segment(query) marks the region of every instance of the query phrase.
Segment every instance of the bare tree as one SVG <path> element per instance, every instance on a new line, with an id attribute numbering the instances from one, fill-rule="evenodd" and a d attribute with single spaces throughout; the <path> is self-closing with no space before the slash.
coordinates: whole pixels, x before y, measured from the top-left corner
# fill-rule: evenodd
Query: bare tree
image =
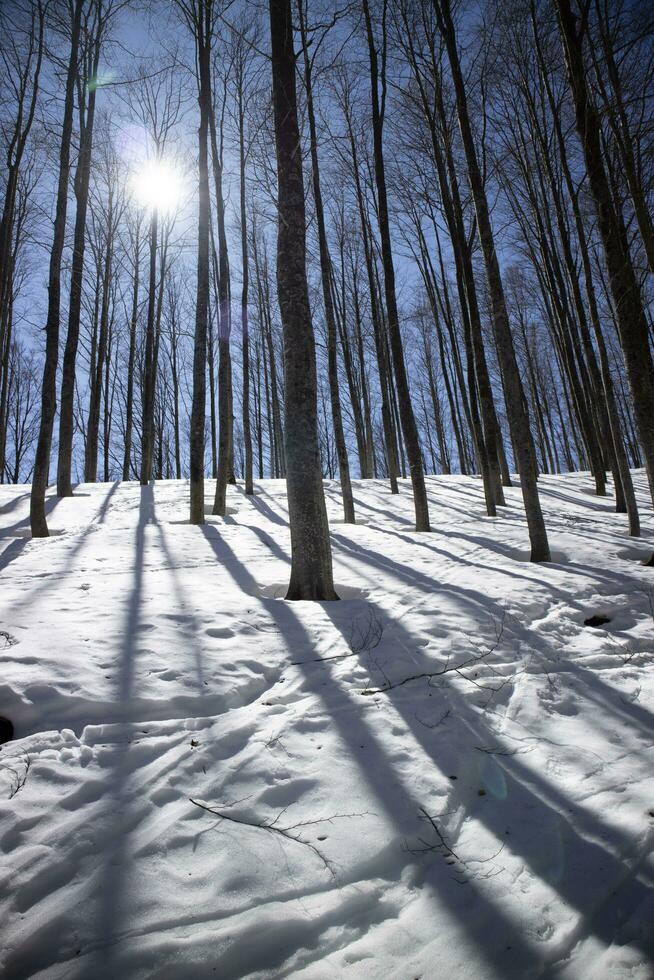
<path id="1" fill-rule="evenodd" d="M 79 150 L 73 183 L 76 206 L 67 331 L 62 370 L 57 473 L 57 492 L 59 496 L 72 496 L 71 472 L 72 464 L 74 424 L 74 401 L 76 362 L 79 340 L 87 214 L 91 168 L 97 91 L 99 87 L 98 73 L 102 46 L 116 5 L 111 0 L 96 0 L 85 12 L 82 20 L 80 50 L 80 70 L 76 78 L 77 100 L 79 120 Z"/>
<path id="2" fill-rule="evenodd" d="M 343 423 L 339 386 L 337 351 L 337 331 L 332 288 L 333 272 L 327 237 L 318 155 L 318 142 L 313 90 L 313 72 L 315 55 L 309 52 L 310 41 L 305 0 L 298 0 L 299 27 L 302 46 L 304 71 L 303 77 L 306 94 L 312 170 L 312 182 L 318 233 L 323 301 L 327 333 L 328 371 L 331 410 L 342 495 L 345 523 L 355 523 L 355 516 L 348 456 Z"/>
<path id="3" fill-rule="evenodd" d="M 550 554 L 545 525 L 540 504 L 537 482 L 537 463 L 525 397 L 515 353 L 487 198 L 470 121 L 466 89 L 460 63 L 455 29 L 450 7 L 450 0 L 433 0 L 439 29 L 444 41 L 453 81 L 459 125 L 465 154 L 469 182 L 473 200 L 491 300 L 495 343 L 502 373 L 507 409 L 515 453 L 518 465 L 530 539 L 532 561 L 549 561 Z"/>
<path id="4" fill-rule="evenodd" d="M 377 201 L 386 306 L 390 344 L 402 431 L 406 446 L 413 490 L 417 531 L 430 531 L 429 514 L 423 464 L 418 432 L 412 407 L 400 328 L 395 286 L 395 275 L 391 242 L 383 148 L 383 131 L 386 101 L 386 65 L 387 37 L 386 30 L 387 0 L 382 0 L 381 37 L 381 55 L 380 59 L 368 0 L 362 0 L 369 54 L 375 175 L 377 187 Z"/>
<path id="5" fill-rule="evenodd" d="M 56 409 L 56 379 L 59 343 L 62 256 L 64 246 L 70 170 L 70 151 L 73 127 L 74 97 L 78 68 L 81 22 L 85 0 L 73 0 L 71 7 L 70 42 L 64 101 L 64 107 L 59 156 L 59 168 L 53 238 L 50 260 L 48 284 L 48 304 L 45 330 L 46 344 L 42 388 L 41 417 L 34 466 L 30 504 L 31 531 L 34 537 L 45 537 L 49 535 L 45 511 L 45 497 L 48 481 L 52 435 Z"/>
<path id="6" fill-rule="evenodd" d="M 297 111 L 296 72 L 290 0 L 269 0 L 272 53 L 273 98 L 278 177 L 278 217 L 277 276 L 279 302 L 284 330 L 285 415 L 285 441 L 292 562 L 287 599 L 331 600 L 338 597 L 334 590 L 329 532 L 321 474 L 317 422 L 317 383 L 315 351 L 306 272 L 306 225 L 301 152 Z"/>
<path id="7" fill-rule="evenodd" d="M 583 148 L 590 188 L 595 204 L 609 278 L 609 282 L 632 399 L 652 497 L 654 502 L 654 364 L 650 347 L 649 330 L 639 285 L 633 268 L 624 221 L 619 205 L 612 194 L 603 155 L 600 121 L 587 82 L 584 60 L 584 42 L 587 35 L 589 3 L 583 5 L 580 16 L 574 15 L 570 0 L 555 0 L 576 116 L 577 129 Z"/>
<path id="8" fill-rule="evenodd" d="M 193 357 L 193 391 L 190 424 L 190 520 L 192 524 L 204 525 L 204 471 L 207 335 L 210 281 L 209 251 L 210 207 L 208 140 L 212 104 L 211 97 L 211 42 L 213 30 L 213 0 L 176 0 L 178 6 L 195 43 L 199 113 L 200 119 L 198 133 L 198 229 L 195 327 Z"/>

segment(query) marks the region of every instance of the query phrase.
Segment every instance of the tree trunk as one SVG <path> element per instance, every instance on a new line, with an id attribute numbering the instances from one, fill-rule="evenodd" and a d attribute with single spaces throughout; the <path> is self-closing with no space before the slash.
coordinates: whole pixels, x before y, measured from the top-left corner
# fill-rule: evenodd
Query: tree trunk
<path id="1" fill-rule="evenodd" d="M 637 279 L 634 271 L 623 221 L 613 200 L 602 154 L 600 122 L 588 90 L 583 58 L 583 33 L 585 26 L 578 28 L 569 0 L 555 0 L 575 109 L 577 130 L 582 144 L 591 193 L 596 207 L 616 320 L 634 407 L 637 428 L 644 455 L 651 495 L 654 502 L 654 364 L 649 344 L 648 324 Z"/>
<path id="2" fill-rule="evenodd" d="M 87 81 L 82 78 L 80 88 L 80 144 L 78 160 L 74 181 L 76 208 L 69 303 L 68 324 L 62 367 L 57 476 L 57 492 L 60 497 L 73 495 L 71 478 L 74 426 L 74 405 L 76 361 L 79 340 L 86 232 L 86 220 L 88 204 L 95 113 L 96 87 L 87 85 Z M 98 30 L 89 65 L 88 78 L 97 76 L 100 56 L 101 25 Z M 84 88 L 88 93 L 88 103 L 84 112 L 83 97 Z"/>
<path id="3" fill-rule="evenodd" d="M 243 65 L 240 64 L 238 92 L 239 144 L 240 192 L 239 197 L 240 208 L 242 276 L 241 304 L 242 352 L 242 416 L 244 447 L 244 472 L 245 494 L 250 495 L 254 494 L 253 479 L 253 451 L 250 412 L 250 365 L 249 312 L 248 308 L 249 296 L 249 254 L 247 232 L 246 187 L 245 118 Z"/>
<path id="4" fill-rule="evenodd" d="M 372 116 L 375 172 L 385 296 L 388 318 L 389 336 L 402 433 L 409 463 L 414 499 L 416 522 L 416 531 L 430 531 L 428 504 L 421 451 L 417 427 L 411 401 L 399 322 L 395 286 L 395 274 L 392 254 L 383 151 L 383 129 L 386 87 L 385 67 L 386 55 L 386 37 L 382 40 L 383 50 L 380 72 L 368 0 L 362 0 L 369 49 Z M 381 104 L 378 91 L 380 81 L 382 88 Z"/>
<path id="5" fill-rule="evenodd" d="M 331 600 L 337 598 L 333 584 L 331 548 L 321 473 L 317 420 L 317 381 L 314 338 L 310 312 L 306 271 L 306 225 L 302 165 L 298 122 L 292 20 L 290 0 L 269 0 L 272 53 L 273 95 L 278 188 L 278 217 L 277 274 L 278 294 L 284 334 L 285 414 L 285 438 L 289 518 L 291 537 L 291 573 L 287 599 Z"/>
<path id="6" fill-rule="evenodd" d="M 499 264 L 496 252 L 488 205 L 469 118 L 466 92 L 459 59 L 449 0 L 433 0 L 438 23 L 446 48 L 454 85 L 457 112 L 485 266 L 491 301 L 494 333 L 498 359 L 503 378 L 507 411 L 516 460 L 518 466 L 531 546 L 531 561 L 550 561 L 550 551 L 538 493 L 536 453 L 530 428 L 525 396 L 520 377 L 507 310 Z"/>
<path id="7" fill-rule="evenodd" d="M 127 482 L 130 478 L 131 455 L 133 428 L 133 406 L 134 380 L 136 353 L 136 339 L 138 319 L 140 260 L 140 240 L 141 220 L 139 215 L 136 220 L 134 243 L 134 263 L 132 285 L 132 300 L 130 322 L 128 362 L 126 404 L 125 437 L 122 473 L 122 480 Z"/>
<path id="8" fill-rule="evenodd" d="M 209 119 L 218 233 L 218 256 L 214 246 L 214 279 L 217 286 L 218 316 L 218 418 L 219 426 L 217 471 L 213 515 L 226 516 L 226 489 L 232 472 L 233 440 L 232 391 L 232 375 L 230 345 L 231 329 L 231 287 L 229 258 L 225 222 L 225 209 L 223 193 L 223 170 L 222 151 L 218 146 L 214 108 L 212 99 Z"/>
<path id="9" fill-rule="evenodd" d="M 71 42 L 66 81 L 55 216 L 53 241 L 50 257 L 46 327 L 46 346 L 42 385 L 41 416 L 34 465 L 30 503 L 30 519 L 32 535 L 37 538 L 49 536 L 45 508 L 45 497 L 48 481 L 52 435 L 56 408 L 56 382 L 59 341 L 62 256 L 64 246 L 70 167 L 70 150 L 72 138 L 75 80 L 77 76 L 81 17 L 84 0 L 74 0 Z"/>
<path id="10" fill-rule="evenodd" d="M 152 476 L 152 465 L 154 430 L 155 360 L 156 268 L 158 233 L 158 213 L 155 206 L 150 219 L 149 242 L 149 270 L 148 303 L 146 327 L 146 339 L 144 359 L 142 406 L 141 461 L 140 480 L 141 486 L 147 486 Z"/>
<path id="11" fill-rule="evenodd" d="M 332 417 L 342 496 L 345 523 L 355 523 L 355 515 L 348 456 L 343 425 L 339 388 L 337 348 L 337 332 L 332 290 L 332 270 L 327 237 L 319 169 L 317 132 L 313 99 L 312 70 L 309 54 L 304 8 L 305 0 L 298 0 L 299 21 L 304 63 L 304 76 L 309 126 L 313 192 L 316 212 L 320 259 L 322 289 L 327 336 L 328 366 L 328 376 Z"/>
<path id="12" fill-rule="evenodd" d="M 195 329 L 193 359 L 193 385 L 190 427 L 190 523 L 198 525 L 204 524 L 204 461 L 205 439 L 206 372 L 207 329 L 209 294 L 209 244 L 210 202 L 208 160 L 209 117 L 211 105 L 210 70 L 211 0 L 198 0 L 198 16 L 196 26 L 196 48 L 198 68 L 198 100 L 200 115 L 198 138 L 199 197 L 198 204 L 198 244 Z"/>

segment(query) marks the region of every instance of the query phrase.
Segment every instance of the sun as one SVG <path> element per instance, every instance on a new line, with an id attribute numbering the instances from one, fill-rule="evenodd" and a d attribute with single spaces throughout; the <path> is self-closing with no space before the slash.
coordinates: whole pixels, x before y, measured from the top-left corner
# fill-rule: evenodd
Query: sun
<path id="1" fill-rule="evenodd" d="M 171 163 L 163 159 L 153 159 L 144 163 L 134 176 L 132 182 L 133 193 L 137 201 L 143 206 L 161 213 L 169 213 L 175 210 L 180 201 L 182 190 L 182 179 L 179 170 Z"/>

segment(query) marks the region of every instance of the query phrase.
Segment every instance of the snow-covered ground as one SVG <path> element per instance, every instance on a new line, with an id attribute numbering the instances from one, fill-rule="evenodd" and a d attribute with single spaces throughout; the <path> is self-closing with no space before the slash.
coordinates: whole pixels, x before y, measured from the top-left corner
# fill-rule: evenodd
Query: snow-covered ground
<path id="1" fill-rule="evenodd" d="M 289 539 L 283 482 L 260 481 L 254 500 L 230 487 L 230 516 L 199 529 L 187 524 L 187 483 L 80 485 L 73 500 L 49 499 L 50 540 L 29 540 L 27 487 L 0 487 L 0 713 L 14 721 L 16 738 L 0 750 L 0 975 L 5 978 L 272 978 L 395 978 L 405 980 L 558 977 L 568 980 L 650 980 L 654 975 L 654 765 L 654 569 L 640 564 L 654 546 L 654 528 L 643 473 L 636 474 L 645 532 L 640 543 L 627 538 L 625 516 L 613 514 L 611 499 L 593 497 L 589 475 L 543 477 L 541 487 L 555 561 L 545 566 L 530 565 L 519 490 L 511 489 L 500 519 L 486 519 L 479 480 L 439 476 L 428 480 L 434 534 L 414 534 L 408 484 L 393 498 L 382 481 L 355 484 L 358 526 L 342 525 L 337 484 L 326 484 L 340 603 L 288 603 L 278 598 L 288 577 Z M 611 618 L 599 629 L 583 625 L 594 614 Z"/>

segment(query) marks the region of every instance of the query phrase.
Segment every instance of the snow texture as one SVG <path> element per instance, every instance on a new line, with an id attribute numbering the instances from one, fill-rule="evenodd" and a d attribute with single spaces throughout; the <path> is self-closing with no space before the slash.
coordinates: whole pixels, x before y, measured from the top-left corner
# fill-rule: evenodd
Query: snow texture
<path id="1" fill-rule="evenodd" d="M 654 777 L 654 569 L 642 565 L 654 547 L 654 530 L 643 473 L 635 477 L 645 517 L 643 539 L 630 540 L 610 498 L 593 497 L 587 473 L 540 479 L 554 562 L 531 565 L 519 488 L 509 489 L 500 518 L 485 518 L 481 481 L 463 477 L 428 478 L 433 534 L 415 534 L 408 483 L 393 497 L 381 481 L 354 483 L 358 526 L 343 525 L 338 484 L 326 483 L 339 603 L 288 603 L 289 539 L 283 481 L 259 481 L 253 498 L 230 486 L 228 516 L 196 529 L 187 523 L 188 483 L 79 485 L 72 500 L 47 499 L 51 539 L 29 539 L 29 487 L 0 487 L 0 714 L 12 720 L 16 736 L 0 750 L 0 974 L 5 978 L 266 978 L 410 980 L 556 977 L 565 980 L 650 980 L 654 975 Z M 610 619 L 598 629 L 583 624 L 594 614 Z"/>

